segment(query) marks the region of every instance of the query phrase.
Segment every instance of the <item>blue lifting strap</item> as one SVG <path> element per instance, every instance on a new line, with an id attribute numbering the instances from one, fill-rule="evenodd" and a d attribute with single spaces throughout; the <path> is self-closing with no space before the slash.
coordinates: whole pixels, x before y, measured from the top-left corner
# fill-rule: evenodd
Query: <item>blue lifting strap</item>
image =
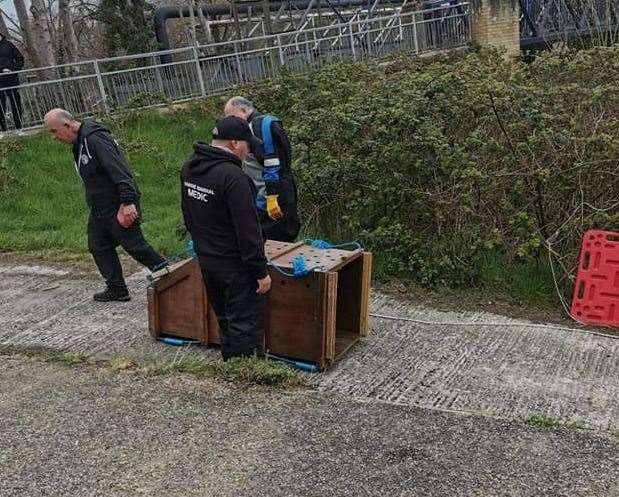
<path id="1" fill-rule="evenodd" d="M 266 115 L 262 117 L 261 130 L 261 134 L 265 156 L 269 156 L 275 154 L 275 148 L 272 135 L 271 128 L 271 124 L 274 122 L 280 122 L 280 119 L 274 116 Z"/>

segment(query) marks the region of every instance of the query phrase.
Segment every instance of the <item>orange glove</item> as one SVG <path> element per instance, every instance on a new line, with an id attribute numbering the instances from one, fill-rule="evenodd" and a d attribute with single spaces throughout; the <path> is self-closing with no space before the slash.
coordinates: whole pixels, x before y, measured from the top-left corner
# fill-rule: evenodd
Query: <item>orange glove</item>
<path id="1" fill-rule="evenodd" d="M 278 195 L 266 195 L 267 207 L 267 213 L 270 219 L 274 220 L 278 220 L 284 217 L 284 214 L 280 207 L 278 203 Z"/>

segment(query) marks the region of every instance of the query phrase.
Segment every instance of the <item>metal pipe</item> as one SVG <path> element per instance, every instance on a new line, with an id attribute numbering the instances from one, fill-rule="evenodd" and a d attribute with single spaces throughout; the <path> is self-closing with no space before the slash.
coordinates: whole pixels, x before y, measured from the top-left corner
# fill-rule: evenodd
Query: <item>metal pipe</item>
<path id="1" fill-rule="evenodd" d="M 189 17 L 190 13 L 190 7 L 160 7 L 155 11 L 154 20 L 155 33 L 160 50 L 169 50 L 170 44 L 166 24 L 168 19 L 173 19 L 182 17 Z M 269 3 L 269 9 L 276 12 L 283 7 L 293 7 L 299 9 L 306 9 L 313 1 L 317 8 L 321 6 L 329 8 L 342 7 L 366 6 L 367 0 L 274 0 Z M 197 15 L 199 15 L 198 9 L 201 9 L 202 13 L 207 19 L 222 15 L 233 16 L 231 4 L 209 4 L 193 8 L 193 12 Z M 238 12 L 247 12 L 255 4 L 252 2 L 244 2 L 236 5 Z M 165 64 L 171 62 L 171 57 L 169 54 L 161 55 L 161 62 Z M 388 3 L 395 4 L 402 3 L 402 0 L 393 0 Z"/>

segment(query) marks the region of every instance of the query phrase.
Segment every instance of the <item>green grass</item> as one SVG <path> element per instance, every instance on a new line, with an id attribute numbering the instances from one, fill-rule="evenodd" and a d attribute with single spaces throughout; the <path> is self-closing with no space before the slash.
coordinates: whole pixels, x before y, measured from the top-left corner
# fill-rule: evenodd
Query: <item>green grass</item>
<path id="1" fill-rule="evenodd" d="M 81 181 L 76 174 L 70 147 L 53 141 L 45 133 L 0 145 L 0 251 L 85 253 L 87 249 L 85 235 L 87 214 Z M 110 128 L 126 152 L 142 193 L 143 227 L 146 237 L 153 246 L 169 255 L 178 251 L 182 246 L 174 232 L 181 219 L 179 176 L 180 168 L 192 151 L 192 143 L 199 139 L 208 141 L 214 120 L 189 113 L 177 114 L 148 113 L 129 115 L 117 120 Z"/>
<path id="2" fill-rule="evenodd" d="M 558 419 L 550 417 L 543 415 L 533 415 L 526 419 L 526 423 L 532 426 L 543 428 L 555 428 L 563 425 Z"/>
<path id="3" fill-rule="evenodd" d="M 44 133 L 23 139 L 0 142 L 0 251 L 15 251 L 24 253 L 49 254 L 55 259 L 62 260 L 72 257 L 81 257 L 87 253 L 86 228 L 87 213 L 81 181 L 76 174 L 70 147 L 53 141 Z M 143 227 L 147 240 L 158 250 L 169 256 L 182 250 L 184 243 L 178 239 L 177 228 L 181 224 L 179 173 L 181 167 L 192 151 L 192 144 L 197 140 L 208 140 L 215 119 L 195 109 L 163 114 L 156 111 L 130 113 L 116 117 L 110 124 L 110 129 L 126 152 L 142 193 Z M 533 262 L 515 264 L 495 253 L 480 258 L 477 284 L 482 292 L 521 304 L 541 308 L 557 308 L 557 300 L 549 268 L 543 263 L 537 264 Z M 374 274 L 380 280 L 382 254 L 376 254 Z M 447 289 L 436 289 L 441 293 L 450 293 Z"/>
<path id="4" fill-rule="evenodd" d="M 149 375 L 166 375 L 178 373 L 184 373 L 199 376 L 215 377 L 227 381 L 246 384 L 264 385 L 282 387 L 290 387 L 302 384 L 301 378 L 287 365 L 271 361 L 251 358 L 234 358 L 227 361 L 208 361 L 201 357 L 188 355 L 169 361 L 162 361 L 148 362 L 142 365 L 136 365 L 139 370 Z"/>
<path id="5" fill-rule="evenodd" d="M 301 385 L 303 382 L 300 376 L 292 369 L 288 366 L 284 364 L 267 360 L 251 359 L 238 359 L 234 358 L 225 362 L 220 361 L 211 363 L 211 375 L 229 381 L 274 386 L 279 386 L 288 387 Z"/>
<path id="6" fill-rule="evenodd" d="M 478 306 L 480 302 L 491 303 L 501 302 L 524 309 L 539 311 L 543 313 L 560 311 L 561 306 L 553 281 L 552 272 L 546 261 L 532 261 L 512 262 L 504 255 L 495 252 L 483 254 L 478 258 L 476 279 L 468 287 L 455 287 L 439 286 L 428 289 L 404 275 L 398 281 L 417 299 L 426 297 L 433 301 L 438 299 L 446 303 L 457 301 L 459 307 Z M 382 266 L 385 262 L 383 254 L 375 254 L 372 271 L 375 281 L 390 284 L 394 278 L 385 275 Z"/>
<path id="7" fill-rule="evenodd" d="M 4 345 L 0 347 L 0 355 L 14 355 L 18 354 L 27 357 L 32 358 L 46 362 L 62 364 L 68 366 L 74 366 L 96 362 L 85 354 L 60 351 L 44 347 L 30 347 L 8 346 Z"/>
<path id="8" fill-rule="evenodd" d="M 303 379 L 291 367 L 278 362 L 253 358 L 235 358 L 225 362 L 208 360 L 203 357 L 188 353 L 187 349 L 179 349 L 179 353 L 172 359 L 164 359 L 140 361 L 131 357 L 117 356 L 107 360 L 97 360 L 86 355 L 59 351 L 43 347 L 26 347 L 0 346 L 0 355 L 19 355 L 40 361 L 68 366 L 88 365 L 111 369 L 115 372 L 131 371 L 148 376 L 165 376 L 179 374 L 188 374 L 199 378 L 204 377 L 216 378 L 226 381 L 247 385 L 261 385 L 282 388 L 294 387 L 303 385 Z"/>
<path id="9" fill-rule="evenodd" d="M 558 300 L 551 270 L 546 261 L 540 262 L 530 261 L 518 263 L 509 262 L 503 255 L 493 253 L 484 255 L 479 261 L 479 273 L 478 277 L 482 288 L 486 288 L 490 292 L 501 292 L 520 304 L 531 305 L 541 308 L 557 308 Z"/>

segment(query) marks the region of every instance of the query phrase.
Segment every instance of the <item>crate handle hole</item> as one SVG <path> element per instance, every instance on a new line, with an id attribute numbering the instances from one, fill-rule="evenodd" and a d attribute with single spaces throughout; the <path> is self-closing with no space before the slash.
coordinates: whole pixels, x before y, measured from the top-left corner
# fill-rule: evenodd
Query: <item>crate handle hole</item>
<path id="1" fill-rule="evenodd" d="M 579 284 L 577 295 L 579 299 L 582 299 L 584 297 L 585 287 L 585 282 L 583 281 L 582 280 Z"/>
<path id="2" fill-rule="evenodd" d="M 583 270 L 587 270 L 589 267 L 590 259 L 590 255 L 591 255 L 589 251 L 586 251 L 583 258 Z"/>

